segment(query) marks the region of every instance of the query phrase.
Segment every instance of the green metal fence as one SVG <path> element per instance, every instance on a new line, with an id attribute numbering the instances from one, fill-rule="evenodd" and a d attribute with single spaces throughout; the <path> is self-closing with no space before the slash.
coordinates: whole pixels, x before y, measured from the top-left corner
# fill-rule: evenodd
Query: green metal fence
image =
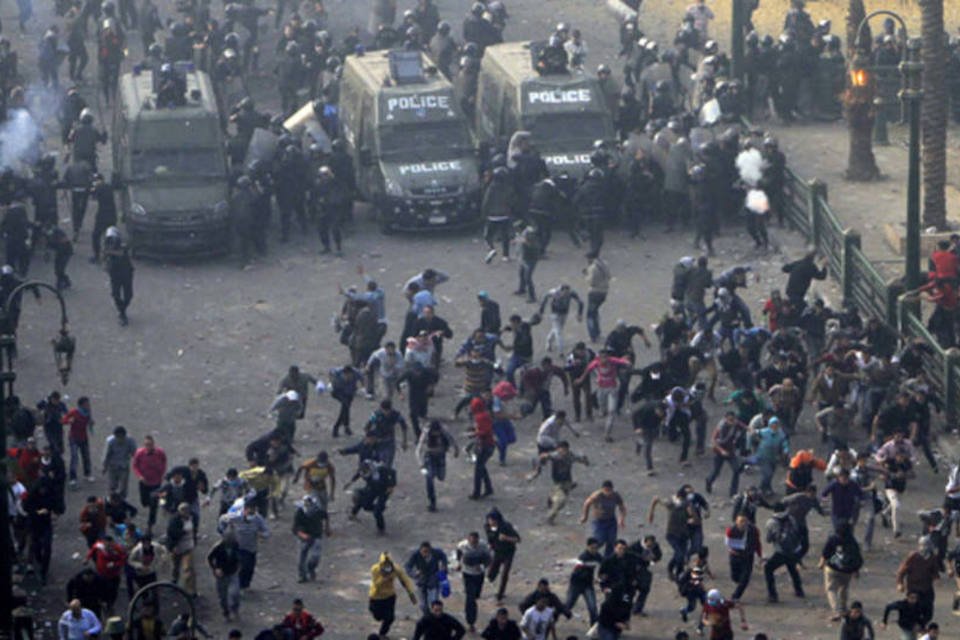
<path id="1" fill-rule="evenodd" d="M 953 424 L 960 412 L 960 349 L 943 350 L 923 324 L 916 304 L 907 302 L 902 296 L 903 290 L 899 280 L 885 280 L 861 249 L 861 239 L 859 233 L 844 227 L 829 205 L 826 185 L 818 180 L 805 181 L 792 170 L 788 170 L 786 184 L 786 205 L 784 215 L 787 221 L 827 258 L 830 273 L 841 283 L 844 303 L 851 303 L 867 315 L 881 318 L 907 340 L 919 339 L 931 347 L 928 353 L 923 356 L 923 367 L 925 375 L 944 402 L 948 424 Z"/>

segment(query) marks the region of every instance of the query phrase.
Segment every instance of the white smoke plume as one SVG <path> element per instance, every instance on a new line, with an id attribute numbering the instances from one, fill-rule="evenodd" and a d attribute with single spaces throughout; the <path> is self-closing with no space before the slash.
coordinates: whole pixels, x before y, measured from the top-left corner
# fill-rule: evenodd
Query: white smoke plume
<path id="1" fill-rule="evenodd" d="M 751 211 L 758 214 L 763 214 L 768 212 L 770 207 L 768 198 L 764 191 L 757 189 L 752 189 L 748 191 L 746 198 L 746 208 Z"/>
<path id="2" fill-rule="evenodd" d="M 736 159 L 735 163 L 742 181 L 750 187 L 756 187 L 762 178 L 764 171 L 768 166 L 760 151 L 754 148 L 750 148 L 739 153 Z"/>
<path id="3" fill-rule="evenodd" d="M 25 109 L 14 109 L 8 113 L 8 120 L 0 126 L 0 168 L 18 171 L 25 165 L 34 161 L 40 152 L 41 133 L 40 128 L 29 112 Z"/>

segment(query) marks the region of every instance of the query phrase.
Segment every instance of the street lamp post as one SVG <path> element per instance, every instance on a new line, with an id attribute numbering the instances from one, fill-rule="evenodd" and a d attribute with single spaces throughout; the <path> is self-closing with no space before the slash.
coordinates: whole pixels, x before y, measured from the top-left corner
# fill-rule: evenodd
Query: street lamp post
<path id="1" fill-rule="evenodd" d="M 76 345 L 75 338 L 69 333 L 67 312 L 64 299 L 58 290 L 49 284 L 37 281 L 30 281 L 17 286 L 3 302 L 0 311 L 0 379 L 0 441 L 4 463 L 0 472 L 0 637 L 10 637 L 12 626 L 13 595 L 12 591 L 13 547 L 11 536 L 8 506 L 8 469 L 6 449 L 7 444 L 6 399 L 13 395 L 13 384 L 16 378 L 13 368 L 16 340 L 12 324 L 9 320 L 10 311 L 27 288 L 37 292 L 41 289 L 49 290 L 55 295 L 59 303 L 61 325 L 58 337 L 52 340 L 55 361 L 62 383 L 66 386 L 71 371 Z"/>
<path id="2" fill-rule="evenodd" d="M 900 97 L 907 107 L 909 127 L 909 149 L 907 203 L 907 232 L 905 254 L 906 289 L 913 290 L 921 284 L 920 272 L 920 172 L 920 125 L 921 105 L 923 98 L 922 81 L 923 63 L 921 57 L 921 39 L 912 38 L 907 41 L 905 58 L 900 65 L 900 70 L 903 77 L 903 88 L 900 92 Z"/>

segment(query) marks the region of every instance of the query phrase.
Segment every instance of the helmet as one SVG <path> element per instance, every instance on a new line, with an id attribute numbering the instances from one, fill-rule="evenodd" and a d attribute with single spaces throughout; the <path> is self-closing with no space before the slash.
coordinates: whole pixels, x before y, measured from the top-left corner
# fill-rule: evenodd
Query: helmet
<path id="1" fill-rule="evenodd" d="M 415 14 L 412 9 L 408 9 L 403 12 L 402 20 L 405 24 L 408 21 L 415 21 Z"/>
<path id="2" fill-rule="evenodd" d="M 316 32 L 315 36 L 315 40 L 319 43 L 327 46 L 332 43 L 332 38 L 327 30 L 321 30 Z"/>
<path id="3" fill-rule="evenodd" d="M 603 179 L 605 173 L 600 169 L 596 167 L 592 167 L 587 173 L 585 178 L 595 180 Z"/>
<path id="4" fill-rule="evenodd" d="M 602 139 L 596 139 L 592 144 L 592 148 L 596 151 L 606 151 L 608 146 L 606 142 Z"/>
<path id="5" fill-rule="evenodd" d="M 731 295 L 729 289 L 722 287 L 717 290 L 717 297 L 725 300 L 730 299 Z"/>
<path id="6" fill-rule="evenodd" d="M 448 35 L 451 30 L 451 26 L 449 22 L 445 21 L 440 21 L 437 26 L 437 32 L 442 35 Z"/>
<path id="7" fill-rule="evenodd" d="M 707 603 L 712 606 L 716 606 L 722 603 L 723 599 L 722 595 L 718 589 L 711 589 L 707 594 Z"/>
<path id="8" fill-rule="evenodd" d="M 324 165 L 319 168 L 317 173 L 318 177 L 327 179 L 328 178 L 333 178 L 333 173 L 329 166 Z"/>
<path id="9" fill-rule="evenodd" d="M 93 124 L 94 120 L 94 116 L 92 111 L 88 108 L 84 108 L 81 112 L 79 118 L 80 122 L 84 124 Z"/>
<path id="10" fill-rule="evenodd" d="M 266 165 L 263 161 L 259 159 L 254 159 L 249 165 L 247 171 L 248 175 L 255 176 L 266 173 Z"/>
<path id="11" fill-rule="evenodd" d="M 719 44 L 714 40 L 708 40 L 704 46 L 704 53 L 707 55 L 714 55 L 719 53 Z"/>
<path id="12" fill-rule="evenodd" d="M 149 57 L 156 58 L 161 58 L 163 55 L 163 48 L 160 43 L 154 42 L 148 48 L 147 53 Z"/>
<path id="13" fill-rule="evenodd" d="M 620 95 L 621 100 L 628 101 L 632 101 L 636 100 L 636 97 L 634 91 L 631 87 L 627 86 L 622 88 Z"/>
<path id="14" fill-rule="evenodd" d="M 14 271 L 13 267 L 8 264 L 4 264 L 0 269 L 0 275 L 13 275 Z"/>
<path id="15" fill-rule="evenodd" d="M 409 26 L 405 33 L 406 38 L 412 40 L 420 40 L 422 33 L 420 26 L 416 24 L 412 24 L 414 25 Z"/>
<path id="16" fill-rule="evenodd" d="M 611 71 L 608 65 L 604 64 L 599 64 L 596 71 L 597 75 L 602 74 L 607 74 L 611 73 Z"/>
<path id="17" fill-rule="evenodd" d="M 226 48 L 223 52 L 223 57 L 227 60 L 231 60 L 236 59 L 237 55 L 236 51 L 232 48 Z"/>
<path id="18" fill-rule="evenodd" d="M 664 93 L 670 90 L 670 83 L 666 80 L 658 80 L 655 85 L 655 92 L 660 93 Z"/>
<path id="19" fill-rule="evenodd" d="M 671 64 L 675 62 L 677 57 L 677 51 L 671 48 L 672 49 L 667 49 L 660 54 L 660 62 L 665 63 Z"/>
<path id="20" fill-rule="evenodd" d="M 658 42 L 651 40 L 647 42 L 647 43 L 645 48 L 647 52 L 655 54 L 658 52 Z"/>
<path id="21" fill-rule="evenodd" d="M 478 18 L 482 16 L 485 10 L 484 4 L 480 2 L 475 2 L 472 6 L 470 12 L 474 16 Z"/>
<path id="22" fill-rule="evenodd" d="M 502 153 L 496 153 L 491 159 L 491 166 L 495 167 L 506 167 L 506 156 Z"/>
<path id="23" fill-rule="evenodd" d="M 504 166 L 498 166 L 493 169 L 492 175 L 495 180 L 501 181 L 507 179 L 509 174 L 509 170 Z"/>
<path id="24" fill-rule="evenodd" d="M 709 55 L 702 58 L 702 63 L 706 66 L 716 68 L 718 61 L 717 56 L 713 55 Z"/>
<path id="25" fill-rule="evenodd" d="M 550 36 L 548 40 L 548 46 L 552 48 L 558 48 L 562 46 L 562 42 L 561 37 L 555 34 Z"/>
<path id="26" fill-rule="evenodd" d="M 106 229 L 105 237 L 110 238 L 120 238 L 120 233 L 119 229 L 115 226 L 111 226 Z"/>
<path id="27" fill-rule="evenodd" d="M 240 175 L 237 179 L 235 184 L 237 188 L 245 189 L 250 187 L 252 184 L 252 182 L 248 175 Z"/>
<path id="28" fill-rule="evenodd" d="M 337 152 L 341 152 L 345 150 L 345 144 L 342 138 L 335 138 L 331 143 L 331 150 Z"/>
<path id="29" fill-rule="evenodd" d="M 607 163 L 608 159 L 608 155 L 604 149 L 597 149 L 591 153 L 589 160 L 592 166 L 600 168 L 604 167 Z"/>
<path id="30" fill-rule="evenodd" d="M 316 20 L 309 19 L 304 22 L 302 26 L 302 30 L 306 33 L 315 33 L 317 30 L 317 24 Z"/>
<path id="31" fill-rule="evenodd" d="M 293 136 L 289 133 L 285 133 L 278 137 L 277 142 L 277 147 L 281 149 L 285 149 L 292 146 L 296 145 L 296 141 Z"/>
<path id="32" fill-rule="evenodd" d="M 337 68 L 341 66 L 341 60 L 338 56 L 332 55 L 327 60 L 327 70 L 331 72 L 335 72 Z"/>
<path id="33" fill-rule="evenodd" d="M 232 48 L 235 50 L 239 50 L 240 46 L 240 36 L 235 32 L 230 32 L 224 36 L 224 44 L 225 48 Z"/>
<path id="34" fill-rule="evenodd" d="M 55 168 L 56 158 L 53 154 L 47 153 L 40 158 L 37 163 L 38 168 L 42 170 L 49 170 Z"/>
<path id="35" fill-rule="evenodd" d="M 788 46 L 793 44 L 793 35 L 789 32 L 783 32 L 779 37 L 779 42 L 783 45 Z"/>
<path id="36" fill-rule="evenodd" d="M 772 136 L 766 136 L 763 141 L 763 145 L 765 148 L 776 149 L 778 148 L 778 142 L 776 138 Z"/>
<path id="37" fill-rule="evenodd" d="M 480 57 L 480 51 L 479 47 L 476 43 L 472 42 L 466 42 L 462 49 L 462 53 L 464 56 L 476 58 Z"/>
<path id="38" fill-rule="evenodd" d="M 649 40 L 644 36 L 640 35 L 642 36 L 638 38 L 637 42 L 637 46 L 642 49 L 646 49 L 646 46 Z"/>
<path id="39" fill-rule="evenodd" d="M 252 98 L 248 96 L 246 96 L 240 100 L 237 105 L 238 109 L 246 111 L 252 111 L 254 108 L 254 104 Z"/>
<path id="40" fill-rule="evenodd" d="M 174 22 L 171 27 L 171 33 L 175 36 L 185 36 L 188 34 L 188 30 L 187 25 L 181 22 Z"/>
<path id="41" fill-rule="evenodd" d="M 692 166 L 688 173 L 689 179 L 693 182 L 702 182 L 706 177 L 706 170 L 704 164 L 697 164 Z"/>
<path id="42" fill-rule="evenodd" d="M 558 34 L 565 33 L 569 32 L 569 25 L 564 22 L 558 22 L 555 28 L 555 33 Z"/>
<path id="43" fill-rule="evenodd" d="M 746 44 L 753 46 L 758 45 L 760 40 L 759 35 L 756 31 L 750 31 L 747 35 L 745 40 Z"/>
<path id="44" fill-rule="evenodd" d="M 839 51 L 841 46 L 841 42 L 840 38 L 831 34 L 827 34 L 823 39 L 829 51 Z"/>
<path id="45" fill-rule="evenodd" d="M 285 48 L 285 52 L 288 56 L 292 56 L 299 55 L 300 51 L 300 46 L 298 42 L 294 41 L 291 41 L 286 44 Z"/>
<path id="46" fill-rule="evenodd" d="M 115 3 L 111 0 L 105 0 L 101 5 L 101 11 L 104 15 L 109 16 L 113 16 L 115 9 Z"/>
<path id="47" fill-rule="evenodd" d="M 766 34 L 761 41 L 761 46 L 770 48 L 774 45 L 775 41 L 772 35 Z"/>
<path id="48" fill-rule="evenodd" d="M 323 149 L 321 145 L 317 143 L 312 143 L 308 148 L 309 155 L 314 156 L 319 156 L 323 154 Z"/>
<path id="49" fill-rule="evenodd" d="M 832 24 L 830 19 L 824 19 L 819 22 L 817 26 L 818 31 L 822 34 L 830 34 Z"/>

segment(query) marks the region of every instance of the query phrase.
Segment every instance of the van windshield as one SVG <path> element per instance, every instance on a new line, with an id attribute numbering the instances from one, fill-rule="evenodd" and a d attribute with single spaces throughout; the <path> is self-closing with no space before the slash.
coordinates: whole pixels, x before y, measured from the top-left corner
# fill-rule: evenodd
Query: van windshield
<path id="1" fill-rule="evenodd" d="M 588 145 L 598 139 L 606 139 L 611 137 L 611 133 L 602 114 L 596 113 L 557 113 L 555 114 L 544 114 L 524 119 L 526 127 L 539 147 L 555 147 L 564 142 L 587 141 Z"/>
<path id="2" fill-rule="evenodd" d="M 472 148 L 466 126 L 461 122 L 437 122 L 379 128 L 379 153 L 380 157 L 401 156 L 407 157 L 414 156 L 418 159 L 430 160 L 450 157 L 451 151 L 470 151 Z"/>
<path id="3" fill-rule="evenodd" d="M 139 180 L 159 178 L 163 179 L 173 177 L 179 178 L 188 177 L 222 177 L 224 173 L 224 167 L 221 154 L 216 150 L 210 149 L 152 149 L 141 151 L 135 151 L 131 157 L 132 179 Z"/>

